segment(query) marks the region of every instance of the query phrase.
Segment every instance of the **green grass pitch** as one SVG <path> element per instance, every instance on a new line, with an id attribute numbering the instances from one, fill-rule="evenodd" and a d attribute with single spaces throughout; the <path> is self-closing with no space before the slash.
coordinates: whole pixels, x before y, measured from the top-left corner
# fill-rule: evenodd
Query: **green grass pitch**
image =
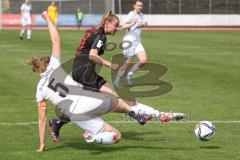
<path id="1" fill-rule="evenodd" d="M 169 69 L 160 79 L 169 83 L 174 87 L 170 92 L 156 97 L 138 98 L 139 101 L 164 111 L 184 112 L 188 117 L 185 122 L 162 124 L 153 122 L 142 127 L 135 123 L 123 123 L 128 119 L 120 114 L 110 114 L 102 117 L 120 130 L 123 138 L 120 143 L 112 145 L 90 145 L 85 143 L 81 135 L 83 131 L 71 124 L 64 127 L 61 132 L 61 141 L 57 144 L 51 141 L 48 130 L 46 141 L 46 151 L 42 153 L 35 152 L 38 147 L 37 108 L 35 101 L 35 91 L 39 76 L 31 72 L 31 68 L 23 63 L 34 56 L 38 57 L 51 54 L 51 45 L 48 32 L 33 30 L 32 39 L 29 43 L 25 38 L 23 42 L 18 39 L 18 31 L 3 31 L 0 35 L 0 145 L 0 160 L 32 160 L 47 159 L 51 160 L 100 159 L 114 159 L 124 160 L 128 159 L 171 160 L 238 160 L 240 156 L 239 150 L 240 142 L 240 111 L 239 107 L 240 75 L 240 32 L 222 31 L 144 31 L 142 37 L 143 44 L 148 54 L 148 61 L 152 63 L 158 63 Z M 62 62 L 72 58 L 84 32 L 74 31 L 60 31 L 62 42 Z M 216 121 L 216 136 L 208 142 L 201 142 L 196 139 L 193 132 L 196 122 L 201 120 Z M 103 57 L 110 60 L 114 55 L 121 53 L 120 48 L 106 53 Z M 119 43 L 123 35 L 122 31 L 114 37 L 109 37 L 108 41 Z M 103 68 L 100 74 L 111 82 L 109 69 Z M 49 103 L 49 118 L 55 117 L 54 109 Z"/>

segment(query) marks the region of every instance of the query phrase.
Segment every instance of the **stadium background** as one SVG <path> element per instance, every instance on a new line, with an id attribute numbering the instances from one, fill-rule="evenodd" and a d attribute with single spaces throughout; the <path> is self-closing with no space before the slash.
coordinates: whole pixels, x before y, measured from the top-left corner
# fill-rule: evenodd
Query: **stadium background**
<path id="1" fill-rule="evenodd" d="M 240 10 L 240 0 L 145 0 L 143 12 L 145 13 L 145 18 L 148 19 L 149 26 L 240 26 L 240 18 L 239 14 Z M 127 13 L 132 9 L 132 5 L 134 2 L 134 0 L 56 0 L 60 16 L 58 24 L 60 26 L 76 26 L 76 22 L 75 13 L 78 8 L 82 8 L 81 9 L 85 15 L 83 21 L 83 26 L 92 26 L 97 24 L 100 22 L 102 14 L 107 10 L 111 10 L 119 15 L 120 19 L 123 20 Z M 2 0 L 3 16 L 2 14 L 3 22 L 3 26 L 19 26 L 20 24 L 19 9 L 22 2 L 21 0 Z M 47 8 L 51 1 L 49 0 L 32 0 L 33 26 L 44 26 L 44 23 L 39 15 L 43 9 L 47 9 Z"/>

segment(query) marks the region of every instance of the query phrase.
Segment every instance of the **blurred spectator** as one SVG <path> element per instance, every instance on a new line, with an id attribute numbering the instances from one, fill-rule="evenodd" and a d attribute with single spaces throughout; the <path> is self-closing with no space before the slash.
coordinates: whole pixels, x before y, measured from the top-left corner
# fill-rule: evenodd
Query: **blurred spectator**
<path id="1" fill-rule="evenodd" d="M 48 14 L 50 18 L 50 19 L 55 25 L 56 26 L 57 26 L 58 18 L 58 9 L 55 3 L 56 2 L 52 2 L 48 7 Z"/>
<path id="2" fill-rule="evenodd" d="M 8 13 L 10 8 L 10 1 L 8 0 L 2 0 L 2 3 L 3 13 Z"/>
<path id="3" fill-rule="evenodd" d="M 25 30 L 27 30 L 27 38 L 30 42 L 31 38 L 31 10 L 32 8 L 30 3 L 29 0 L 25 0 L 23 4 L 22 4 L 20 8 L 21 12 L 21 22 L 22 28 L 20 33 L 19 36 L 19 37 L 22 41 L 24 36 Z"/>
<path id="4" fill-rule="evenodd" d="M 78 29 L 80 29 L 81 24 L 82 26 L 83 15 L 84 17 L 83 13 L 80 8 L 78 8 L 76 13 L 77 25 Z"/>

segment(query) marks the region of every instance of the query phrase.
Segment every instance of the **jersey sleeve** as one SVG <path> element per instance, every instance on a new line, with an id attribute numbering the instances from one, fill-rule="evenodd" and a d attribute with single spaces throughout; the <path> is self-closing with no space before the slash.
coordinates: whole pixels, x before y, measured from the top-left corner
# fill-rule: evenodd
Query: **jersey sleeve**
<path id="1" fill-rule="evenodd" d="M 40 102 L 44 100 L 44 97 L 42 95 L 41 82 L 41 80 L 40 80 L 37 86 L 36 95 L 36 102 Z"/>
<path id="2" fill-rule="evenodd" d="M 134 17 L 134 12 L 130 11 L 132 12 L 128 12 L 130 13 L 128 14 L 126 19 L 125 22 L 126 23 L 128 24 L 131 23 Z"/>
<path id="3" fill-rule="evenodd" d="M 53 53 L 52 56 L 51 56 L 49 64 L 47 68 L 50 68 L 55 69 L 61 65 L 60 60 L 56 57 L 55 57 Z"/>
<path id="4" fill-rule="evenodd" d="M 106 39 L 105 35 L 101 34 L 97 34 L 94 38 L 93 43 L 91 47 L 91 49 L 97 49 L 99 52 L 103 47 L 105 45 Z"/>
<path id="5" fill-rule="evenodd" d="M 38 104 L 38 106 L 39 108 L 46 107 L 46 101 L 44 97 L 43 98 L 42 94 L 41 83 L 42 85 L 41 81 L 42 80 L 40 80 L 37 87 L 36 96 L 36 101 Z"/>

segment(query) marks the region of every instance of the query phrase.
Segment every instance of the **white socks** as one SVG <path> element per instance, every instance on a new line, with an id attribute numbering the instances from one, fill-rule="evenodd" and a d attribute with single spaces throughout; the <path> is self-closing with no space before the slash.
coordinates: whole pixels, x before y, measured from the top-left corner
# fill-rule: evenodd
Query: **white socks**
<path id="1" fill-rule="evenodd" d="M 27 39 L 30 40 L 31 38 L 31 30 L 29 30 L 31 29 L 27 30 Z"/>
<path id="2" fill-rule="evenodd" d="M 133 110 L 136 114 L 140 115 L 144 115 L 143 114 L 149 115 L 155 118 L 157 118 L 161 116 L 164 112 L 159 112 L 161 111 L 155 110 L 155 109 L 151 107 L 140 103 L 136 103 L 136 105 L 132 106 L 131 105 L 132 112 Z"/>
<path id="3" fill-rule="evenodd" d="M 29 28 L 27 31 L 27 39 L 30 40 L 31 38 L 31 30 Z M 20 32 L 19 36 L 22 37 L 24 36 L 25 30 L 26 29 L 22 29 Z"/>
<path id="4" fill-rule="evenodd" d="M 25 33 L 25 29 L 22 29 L 20 32 L 19 36 L 22 37 L 23 37 L 24 33 Z"/>
<path id="5" fill-rule="evenodd" d="M 112 132 L 104 132 L 100 133 L 94 136 L 95 142 L 95 143 L 100 144 L 112 144 L 116 143 L 116 139 L 117 137 L 116 133 Z"/>

